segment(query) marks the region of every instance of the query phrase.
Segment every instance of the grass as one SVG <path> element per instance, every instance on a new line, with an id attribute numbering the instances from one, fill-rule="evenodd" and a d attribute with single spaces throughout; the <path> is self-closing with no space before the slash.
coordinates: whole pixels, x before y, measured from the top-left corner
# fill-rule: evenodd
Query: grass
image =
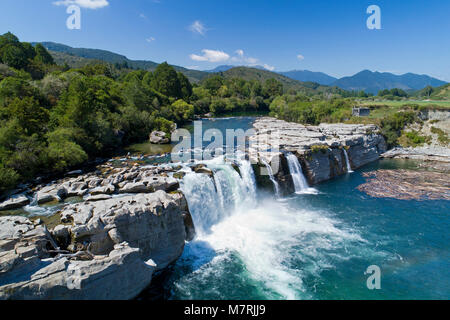
<path id="1" fill-rule="evenodd" d="M 404 106 L 407 105 L 417 105 L 421 107 L 440 108 L 450 108 L 450 101 L 445 101 L 423 100 L 408 100 L 396 101 L 386 100 L 382 100 L 380 101 L 366 101 L 362 102 L 363 107 L 364 106 L 375 106 L 383 107 L 381 106 L 391 107 L 395 107 L 399 108 Z"/>

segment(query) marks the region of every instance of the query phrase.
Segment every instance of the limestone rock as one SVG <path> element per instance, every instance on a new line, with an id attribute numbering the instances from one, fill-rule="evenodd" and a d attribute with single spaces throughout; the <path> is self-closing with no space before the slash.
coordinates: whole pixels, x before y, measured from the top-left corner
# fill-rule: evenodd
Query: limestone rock
<path id="1" fill-rule="evenodd" d="M 121 299 L 131 299 L 137 296 L 151 281 L 155 266 L 152 261 L 145 262 L 140 258 L 139 249 L 130 247 L 126 242 L 118 245 L 106 256 L 86 261 L 71 260 L 67 258 L 61 258 L 54 261 L 50 260 L 42 261 L 38 266 L 43 267 L 36 271 L 31 269 L 21 282 L 16 282 L 18 278 L 8 277 L 0 278 L 4 284 L 0 289 L 0 299 L 34 299 L 51 300 L 55 299 L 62 300 L 98 300 Z"/>
<path id="2" fill-rule="evenodd" d="M 166 133 L 162 131 L 153 131 L 150 135 L 150 142 L 153 144 L 166 144 L 170 143 L 170 139 L 168 138 Z"/>
<path id="3" fill-rule="evenodd" d="M 347 152 L 350 164 L 353 169 L 359 168 L 371 162 L 379 159 L 381 154 L 386 151 L 386 142 L 379 132 L 378 127 L 374 125 L 350 124 L 321 124 L 317 126 L 305 126 L 300 124 L 287 122 L 271 118 L 260 118 L 253 123 L 257 134 L 250 138 L 250 158 L 258 163 L 262 159 L 269 163 L 275 158 L 281 159 L 281 166 L 280 171 L 276 173 L 275 177 L 282 187 L 288 185 L 285 191 L 289 192 L 289 172 L 286 172 L 286 165 L 283 159 L 283 152 L 291 152 L 298 157 L 304 172 L 310 184 L 314 184 L 331 179 L 347 172 L 344 152 Z M 257 181 L 265 180 L 257 176 Z"/>
<path id="4" fill-rule="evenodd" d="M 9 199 L 0 204 L 0 211 L 8 210 L 12 210 L 24 207 L 30 203 L 30 201 L 27 197 L 23 195 L 19 195 L 19 196 L 12 197 Z"/>

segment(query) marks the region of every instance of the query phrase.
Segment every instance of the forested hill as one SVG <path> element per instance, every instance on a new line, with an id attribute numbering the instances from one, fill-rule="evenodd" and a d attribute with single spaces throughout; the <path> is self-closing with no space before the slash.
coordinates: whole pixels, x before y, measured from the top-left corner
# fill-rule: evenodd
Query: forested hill
<path id="1" fill-rule="evenodd" d="M 150 71 L 154 71 L 158 65 L 158 63 L 152 61 L 138 60 L 130 60 L 125 56 L 105 50 L 97 49 L 79 48 L 75 48 L 62 44 L 51 42 L 41 42 L 40 44 L 44 46 L 55 57 L 55 62 L 61 65 L 66 63 L 71 67 L 80 67 L 93 62 L 91 61 L 102 61 L 110 63 L 120 67 L 145 70 Z M 191 82 L 198 82 L 205 78 L 208 74 L 208 73 L 202 71 L 192 70 L 178 66 L 173 66 L 177 72 L 181 72 L 188 77 Z M 38 43 L 32 43 L 32 45 L 36 45 Z"/>
<path id="2" fill-rule="evenodd" d="M 314 82 L 301 82 L 271 71 L 247 67 L 235 67 L 223 72 L 219 72 L 218 74 L 228 79 L 239 78 L 247 80 L 265 81 L 269 79 L 275 79 L 284 85 L 285 92 L 292 91 L 300 92 L 304 94 L 339 94 L 343 96 L 349 95 L 350 93 L 337 87 L 324 86 Z"/>
<path id="3" fill-rule="evenodd" d="M 261 67 L 238 67 L 228 66 L 209 71 L 210 72 L 187 69 L 183 67 L 171 65 L 178 72 L 182 72 L 192 83 L 197 83 L 206 78 L 219 74 L 228 79 L 235 77 L 244 79 L 248 81 L 252 80 L 263 81 L 273 78 L 279 80 L 283 85 L 285 90 L 294 89 L 309 93 L 323 92 L 342 93 L 343 91 L 336 88 L 331 88 L 312 82 L 303 82 L 289 78 L 280 74 L 266 70 Z M 96 61 L 103 61 L 113 64 L 118 68 L 128 68 L 154 71 L 159 64 L 151 61 L 131 60 L 124 56 L 109 51 L 97 49 L 75 48 L 65 45 L 52 42 L 41 42 L 42 45 L 47 48 L 54 58 L 55 62 L 59 65 L 63 65 L 67 63 L 68 66 L 78 68 L 92 63 Z"/>

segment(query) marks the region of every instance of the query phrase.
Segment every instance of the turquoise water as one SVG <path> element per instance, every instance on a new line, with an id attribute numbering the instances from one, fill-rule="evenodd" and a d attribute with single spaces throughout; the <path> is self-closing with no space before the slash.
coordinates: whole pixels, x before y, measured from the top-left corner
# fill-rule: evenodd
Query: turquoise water
<path id="1" fill-rule="evenodd" d="M 191 188 L 187 197 L 194 220 L 214 215 L 214 222 L 208 224 L 209 229 L 187 244 L 183 255 L 171 269 L 163 284 L 166 299 L 450 299 L 450 210 L 449 201 L 411 201 L 373 198 L 355 189 L 364 181 L 361 172 L 384 168 L 415 168 L 415 163 L 406 161 L 384 160 L 372 164 L 356 172 L 316 186 L 317 194 L 293 195 L 285 199 L 275 200 L 273 195 L 257 191 L 255 195 L 247 194 L 233 205 L 220 212 L 209 206 L 197 206 L 203 199 L 202 193 L 213 195 L 217 191 Z M 371 290 L 367 289 L 365 271 L 372 264 L 381 268 L 381 290 Z M 231 202 L 251 180 L 235 181 L 227 170 L 220 170 L 223 183 L 240 186 L 226 198 Z M 231 119 L 219 121 L 221 127 L 232 127 L 250 125 L 251 119 L 235 121 Z"/>

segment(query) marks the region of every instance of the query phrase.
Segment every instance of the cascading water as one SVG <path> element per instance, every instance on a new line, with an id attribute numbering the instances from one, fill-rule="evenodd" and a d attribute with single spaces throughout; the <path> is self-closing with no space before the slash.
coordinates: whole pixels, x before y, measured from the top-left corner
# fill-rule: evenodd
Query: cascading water
<path id="1" fill-rule="evenodd" d="M 280 190 L 279 185 L 274 176 L 272 168 L 264 159 L 261 159 L 261 161 L 265 166 L 269 175 L 269 177 L 274 186 L 274 190 L 277 197 L 278 199 L 280 196 Z"/>
<path id="2" fill-rule="evenodd" d="M 290 172 L 294 183 L 295 191 L 298 194 L 313 193 L 313 194 L 317 193 L 317 190 L 309 187 L 308 183 L 305 177 L 300 163 L 297 157 L 293 153 L 288 153 L 286 156 Z"/>
<path id="3" fill-rule="evenodd" d="M 286 158 L 287 158 L 289 168 L 294 184 L 296 193 L 301 192 L 306 190 L 310 187 L 309 186 L 303 173 L 302 168 L 296 156 L 291 153 L 289 153 Z"/>
<path id="4" fill-rule="evenodd" d="M 348 154 L 346 149 L 344 147 L 343 150 L 346 162 L 347 172 L 349 173 L 353 173 L 351 166 L 349 160 Z"/>
<path id="5" fill-rule="evenodd" d="M 202 234 L 207 234 L 213 226 L 232 214 L 238 206 L 250 206 L 254 205 L 256 197 L 256 184 L 252 168 L 248 161 L 240 159 L 236 160 L 240 173 L 237 172 L 230 163 L 226 163 L 223 156 L 212 160 L 203 162 L 207 167 L 213 171 L 213 178 L 207 175 L 191 172 L 186 175 L 181 182 L 181 190 L 185 195 L 193 218 L 197 233 Z"/>

